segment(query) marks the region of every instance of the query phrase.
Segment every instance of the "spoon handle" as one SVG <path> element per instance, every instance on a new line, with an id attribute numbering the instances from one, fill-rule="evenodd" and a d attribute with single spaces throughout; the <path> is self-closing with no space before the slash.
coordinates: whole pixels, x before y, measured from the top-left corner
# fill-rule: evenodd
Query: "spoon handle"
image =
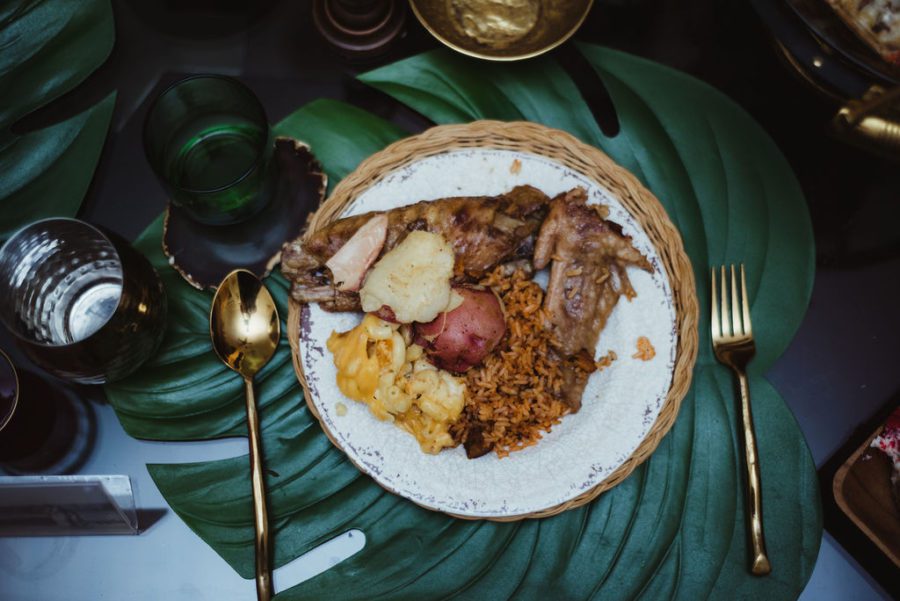
<path id="1" fill-rule="evenodd" d="M 255 528 L 256 578 L 257 597 L 259 601 L 270 601 L 272 591 L 269 556 L 269 533 L 267 517 L 264 476 L 262 461 L 259 421 L 252 379 L 245 377 L 246 404 L 249 438 L 254 517 Z"/>

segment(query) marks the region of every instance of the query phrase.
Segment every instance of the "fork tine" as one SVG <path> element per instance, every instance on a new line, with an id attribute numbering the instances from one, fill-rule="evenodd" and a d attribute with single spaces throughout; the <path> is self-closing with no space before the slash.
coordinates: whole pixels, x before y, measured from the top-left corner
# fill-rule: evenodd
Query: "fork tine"
<path id="1" fill-rule="evenodd" d="M 729 301 L 727 287 L 725 266 L 723 265 L 720 272 L 721 280 L 721 298 L 722 328 L 722 333 L 724 337 L 729 337 L 732 335 L 731 328 L 731 320 L 729 306 Z"/>
<path id="2" fill-rule="evenodd" d="M 744 266 L 742 262 L 740 267 L 741 281 L 741 288 L 743 311 L 743 323 L 745 335 L 752 336 L 752 327 L 750 313 L 750 305 L 748 297 Z"/>
<path id="3" fill-rule="evenodd" d="M 730 269 L 731 273 L 731 295 L 732 303 L 731 308 L 733 324 L 733 333 L 735 336 L 739 336 L 743 334 L 743 328 L 741 322 L 741 306 L 738 291 L 735 266 L 732 264 Z"/>
<path id="4" fill-rule="evenodd" d="M 716 268 L 713 266 L 711 269 L 711 329 L 712 340 L 716 340 L 722 336 L 721 329 L 721 324 L 718 307 L 717 294 Z"/>

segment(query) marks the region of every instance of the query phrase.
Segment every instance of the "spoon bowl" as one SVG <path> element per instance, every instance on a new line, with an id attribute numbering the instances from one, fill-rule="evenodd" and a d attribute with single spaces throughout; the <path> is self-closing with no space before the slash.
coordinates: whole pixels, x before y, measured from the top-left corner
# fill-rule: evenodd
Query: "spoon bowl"
<path id="1" fill-rule="evenodd" d="M 280 323 L 275 302 L 268 290 L 254 274 L 246 270 L 235 270 L 225 277 L 215 293 L 210 316 L 210 329 L 214 350 L 222 361 L 245 378 L 252 378 L 272 357 L 277 347 L 280 334 Z"/>

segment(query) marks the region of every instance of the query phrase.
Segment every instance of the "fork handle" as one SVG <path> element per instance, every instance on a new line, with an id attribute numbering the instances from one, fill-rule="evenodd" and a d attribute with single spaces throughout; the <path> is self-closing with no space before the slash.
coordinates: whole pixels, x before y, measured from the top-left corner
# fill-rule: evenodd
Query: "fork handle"
<path id="1" fill-rule="evenodd" d="M 749 534 L 752 550 L 751 572 L 755 575 L 766 575 L 772 572 L 766 549 L 763 526 L 761 485 L 761 481 L 756 439 L 751 408 L 748 379 L 744 370 L 735 368 L 740 391 L 747 488 L 747 504 L 749 508 L 748 522 Z"/>

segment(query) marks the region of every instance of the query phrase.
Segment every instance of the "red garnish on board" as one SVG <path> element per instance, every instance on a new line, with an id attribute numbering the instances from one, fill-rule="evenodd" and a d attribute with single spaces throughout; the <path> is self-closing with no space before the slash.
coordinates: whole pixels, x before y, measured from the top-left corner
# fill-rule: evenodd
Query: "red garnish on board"
<path id="1" fill-rule="evenodd" d="M 885 424 L 885 430 L 900 430 L 900 406 L 898 406 L 888 418 Z"/>
<path id="2" fill-rule="evenodd" d="M 897 407 L 885 422 L 885 426 L 881 434 L 875 437 L 870 446 L 879 449 L 890 457 L 894 464 L 895 474 L 900 468 L 900 407 Z"/>

